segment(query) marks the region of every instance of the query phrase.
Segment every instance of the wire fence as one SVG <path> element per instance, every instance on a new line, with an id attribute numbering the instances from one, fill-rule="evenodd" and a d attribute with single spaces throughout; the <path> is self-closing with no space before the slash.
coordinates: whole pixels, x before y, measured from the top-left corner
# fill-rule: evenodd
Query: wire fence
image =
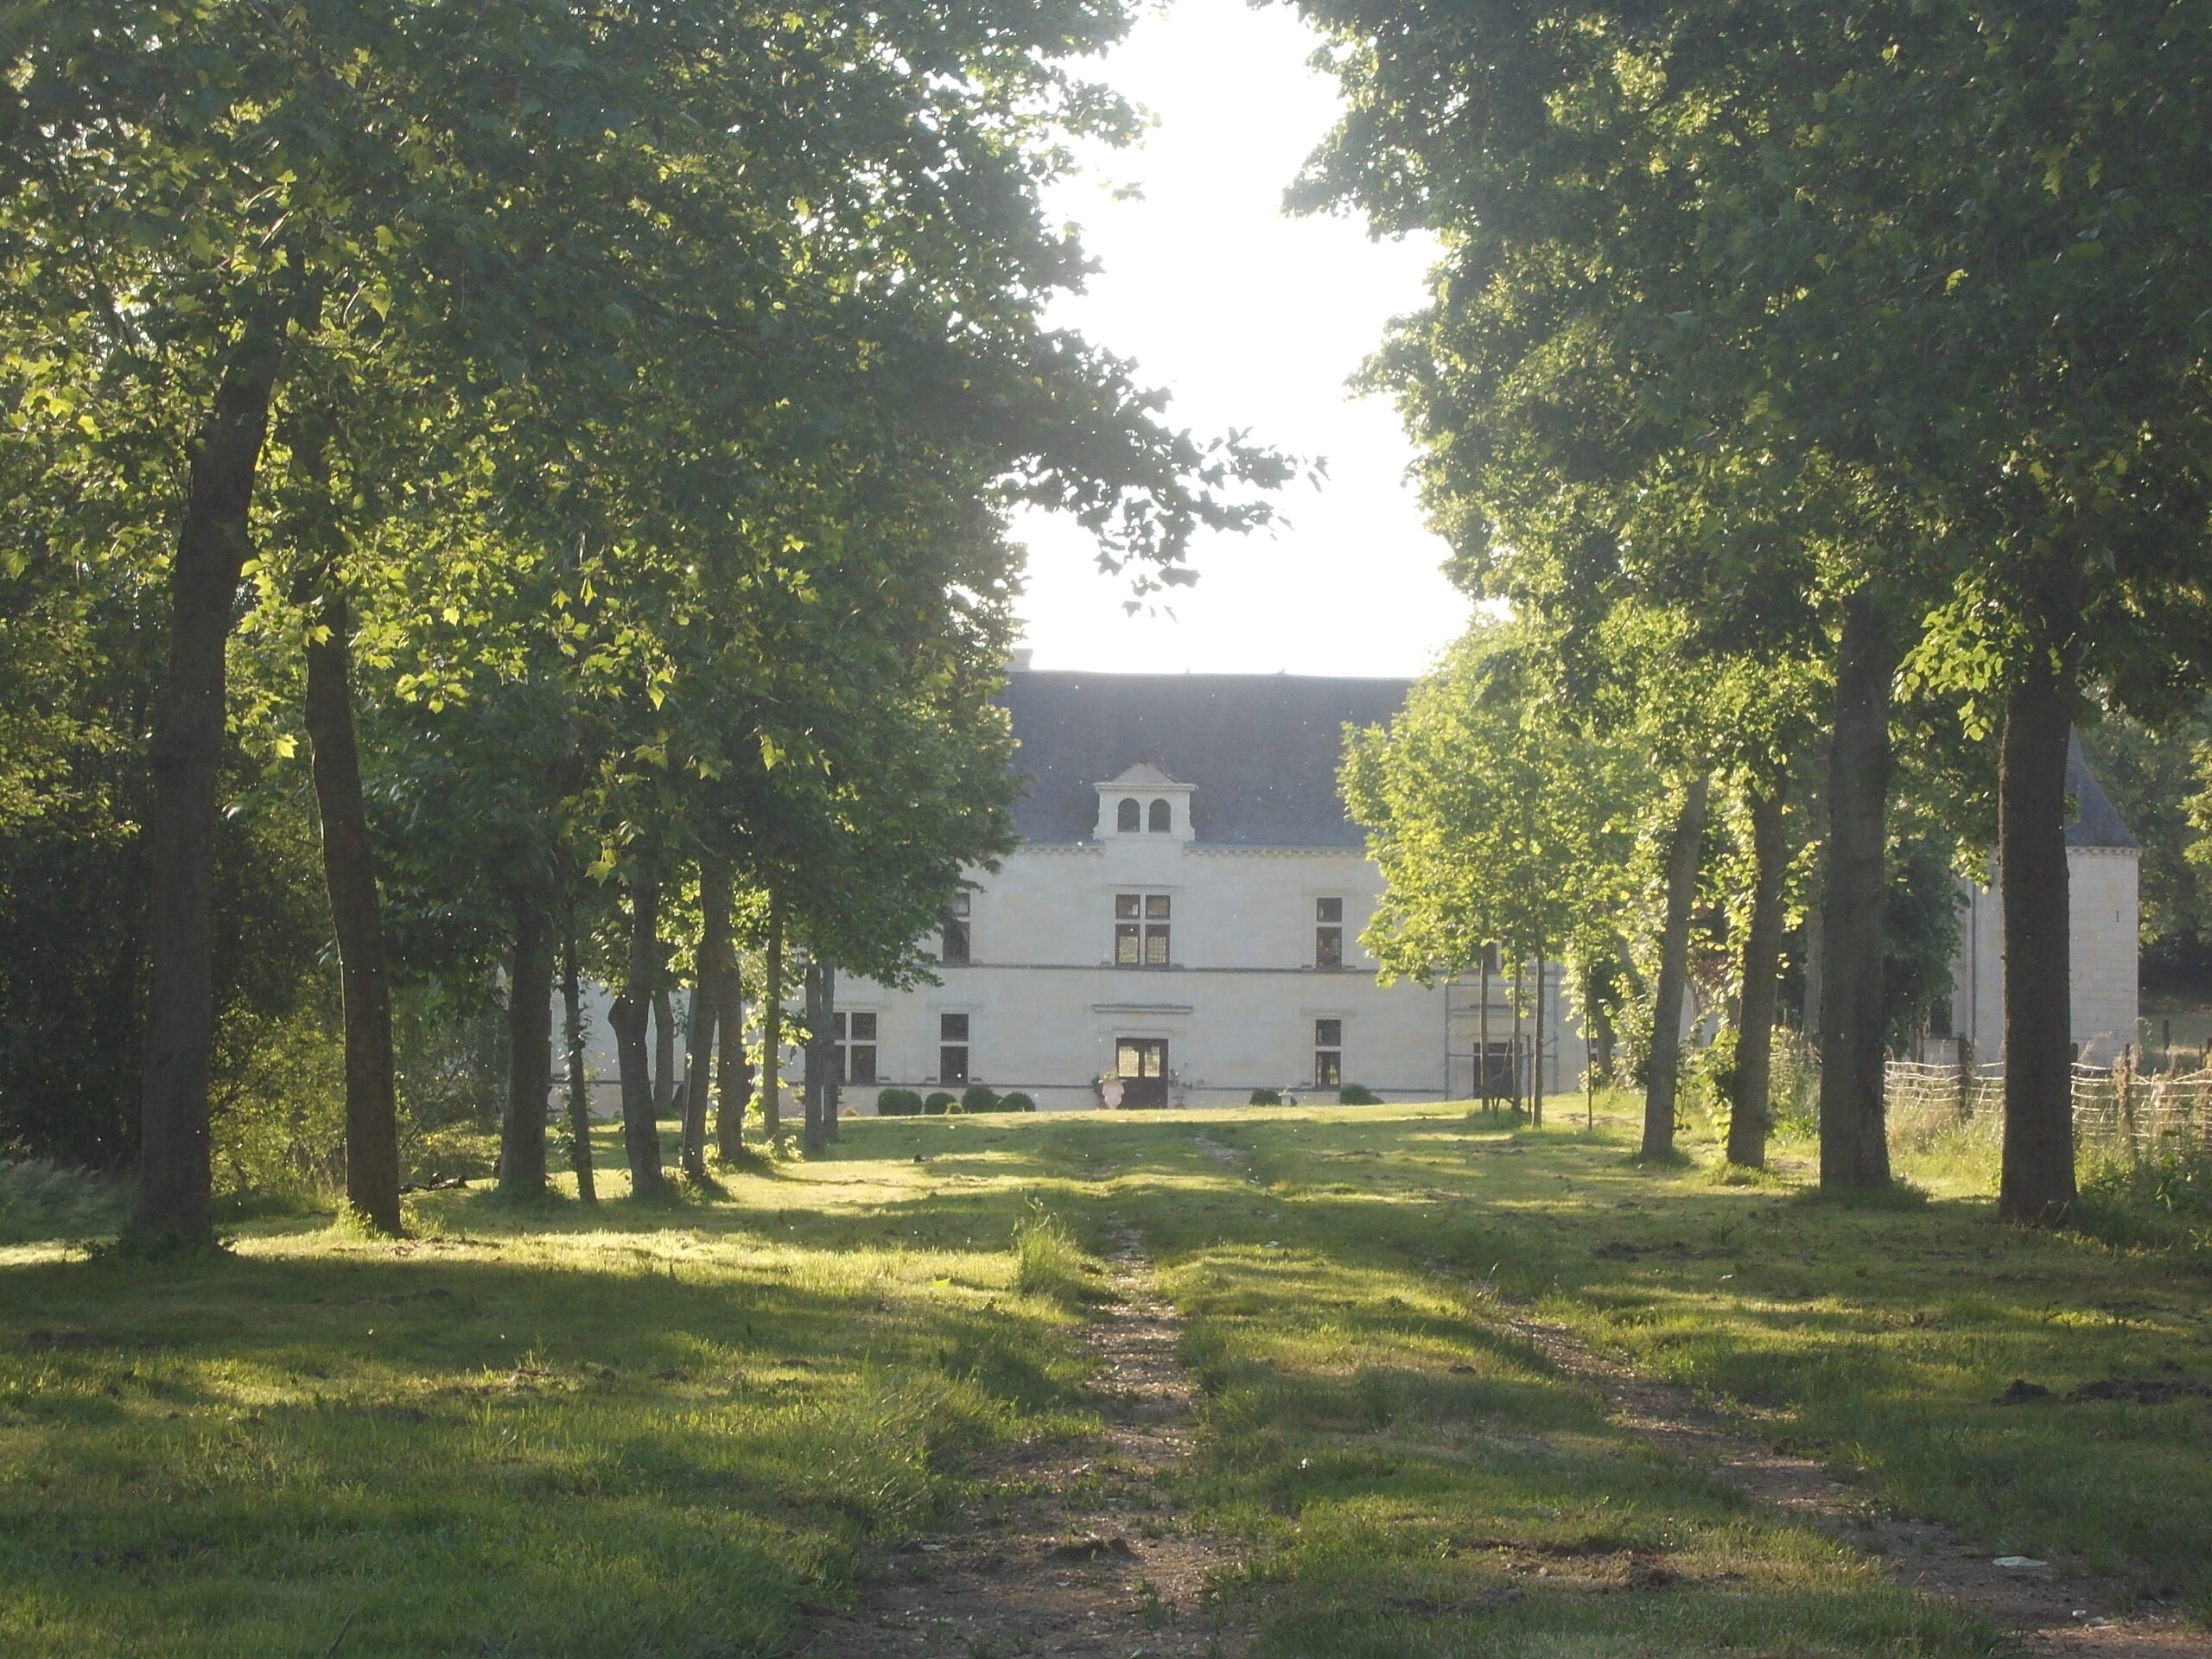
<path id="1" fill-rule="evenodd" d="M 2212 1069 L 2145 1074 L 2126 1061 L 2113 1067 L 2074 1066 L 2072 1092 L 2076 1148 L 2082 1154 L 2136 1164 L 2196 1149 L 2212 1151 Z M 1942 1143 L 1955 1147 L 1986 1142 L 1993 1154 L 2001 1142 L 2004 1084 L 2001 1066 L 1970 1067 L 1891 1060 L 1885 1069 L 1888 1119 L 1892 1147 L 1926 1153 Z"/>

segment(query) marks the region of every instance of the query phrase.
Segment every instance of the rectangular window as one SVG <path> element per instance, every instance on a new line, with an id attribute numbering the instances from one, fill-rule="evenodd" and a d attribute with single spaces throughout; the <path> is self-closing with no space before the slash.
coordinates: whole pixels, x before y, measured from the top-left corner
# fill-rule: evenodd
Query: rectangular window
<path id="1" fill-rule="evenodd" d="M 1344 964 L 1343 943 L 1343 899 L 1332 897 L 1316 899 L 1315 963 L 1316 969 L 1340 969 Z"/>
<path id="2" fill-rule="evenodd" d="M 970 961 L 970 942 L 969 922 L 971 894 L 965 890 L 953 895 L 950 911 L 944 923 L 940 957 L 941 963 L 947 965 L 968 965 Z"/>
<path id="3" fill-rule="evenodd" d="M 836 1012 L 832 1016 L 836 1052 L 836 1077 L 838 1084 L 874 1084 L 877 1079 L 877 1014 L 873 1011 Z"/>
<path id="4" fill-rule="evenodd" d="M 1122 893 L 1115 895 L 1115 963 L 1119 966 L 1168 967 L 1171 961 L 1170 937 L 1171 899 L 1166 894 Z"/>
<path id="5" fill-rule="evenodd" d="M 966 1084 L 969 1080 L 969 1014 L 962 1013 L 940 1014 L 940 1050 L 938 1080 L 944 1084 Z"/>
<path id="6" fill-rule="evenodd" d="M 1338 1018 L 1320 1018 L 1314 1021 L 1313 1082 L 1316 1088 L 1337 1088 L 1342 1085 L 1342 1020 Z"/>

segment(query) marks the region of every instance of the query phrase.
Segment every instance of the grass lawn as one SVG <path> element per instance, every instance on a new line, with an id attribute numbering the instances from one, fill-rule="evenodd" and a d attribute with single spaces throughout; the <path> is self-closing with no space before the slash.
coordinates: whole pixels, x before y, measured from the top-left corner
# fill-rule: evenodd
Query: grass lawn
<path id="1" fill-rule="evenodd" d="M 859 1564 L 940 1519 L 999 1446 L 1091 1432 L 1071 1331 L 1079 1303 L 1016 1231 L 1040 1206 L 1092 1248 L 1135 1228 L 1186 1319 L 1185 1356 L 1203 1382 L 1200 1448 L 1183 1495 L 1248 1548 L 1251 1567 L 1224 1586 L 1259 1623 L 1265 1655 L 1961 1655 L 2002 1651 L 1988 1630 L 1899 1591 L 1819 1535 L 1775 1521 L 1623 1435 L 1494 1318 L 1503 1303 L 1572 1324 L 1592 1344 L 1738 1404 L 1770 1433 L 1825 1452 L 1898 1509 L 1945 1518 L 2002 1551 L 2072 1552 L 2154 1592 L 2212 1607 L 2212 1402 L 1986 1405 L 2016 1376 L 2064 1390 L 2106 1375 L 2212 1376 L 2204 1277 L 2171 1261 L 2000 1229 L 1955 1171 L 1927 1202 L 1875 1210 L 1825 1205 L 1781 1179 L 1728 1186 L 1702 1170 L 1639 1171 L 1624 1122 L 1516 1132 L 1450 1105 L 852 1122 L 830 1158 L 733 1179 L 726 1199 L 510 1211 L 473 1192 L 410 1199 L 412 1239 L 376 1243 L 309 1220 L 243 1224 L 228 1258 L 151 1267 L 36 1242 L 0 1249 L 0 1654 L 708 1656 L 779 1652 L 805 1605 L 841 1601 Z"/>

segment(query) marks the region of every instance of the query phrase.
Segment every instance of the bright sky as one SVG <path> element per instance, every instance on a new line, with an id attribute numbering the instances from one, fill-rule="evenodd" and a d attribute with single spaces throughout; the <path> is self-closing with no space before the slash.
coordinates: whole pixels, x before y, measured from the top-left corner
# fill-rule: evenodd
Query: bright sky
<path id="1" fill-rule="evenodd" d="M 1293 485 L 1278 503 L 1288 521 L 1270 534 L 1205 538 L 1193 550 L 1198 585 L 1162 594 L 1158 615 L 1124 616 L 1125 584 L 1097 574 L 1087 537 L 1071 524 L 1033 515 L 1020 528 L 1032 552 L 1021 613 L 1037 668 L 1413 675 L 1463 627 L 1470 607 L 1438 572 L 1446 549 L 1425 527 L 1404 470 L 1412 452 L 1386 399 L 1351 399 L 1344 383 L 1378 343 L 1389 318 L 1421 304 L 1427 245 L 1373 242 L 1356 220 L 1285 218 L 1278 209 L 1284 188 L 1336 118 L 1333 82 L 1305 67 L 1314 38 L 1286 4 L 1252 10 L 1243 0 L 1173 0 L 1171 10 L 1147 17 L 1097 73 L 1158 120 L 1141 149 L 1104 153 L 1085 177 L 1061 188 L 1049 206 L 1082 228 L 1085 246 L 1104 268 L 1051 319 L 1138 363 L 1140 382 L 1171 391 L 1170 419 L 1204 435 L 1246 428 L 1258 442 L 1328 463 L 1322 487 Z M 1113 199 L 1127 185 L 1141 187 L 1141 200 Z"/>

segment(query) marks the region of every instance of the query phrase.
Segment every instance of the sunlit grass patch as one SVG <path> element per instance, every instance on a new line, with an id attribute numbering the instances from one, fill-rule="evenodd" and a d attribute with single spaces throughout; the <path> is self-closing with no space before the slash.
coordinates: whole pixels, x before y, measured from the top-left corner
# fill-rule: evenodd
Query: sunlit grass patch
<path id="1" fill-rule="evenodd" d="M 632 1206 L 605 1140 L 601 1204 L 505 1209 L 474 1191 L 418 1195 L 406 1241 L 350 1236 L 320 1216 L 241 1222 L 229 1257 L 146 1265 L 42 1243 L 0 1249 L 0 1651 L 215 1655 L 397 1654 L 775 1651 L 803 1603 L 836 1600 L 868 1554 L 935 1526 L 1011 1442 L 1090 1433 L 1074 1325 L 1104 1286 L 1099 1257 L 1135 1232 L 1186 1319 L 1183 1354 L 1199 1383 L 1198 1454 L 1177 1491 L 1250 1552 L 1243 1591 L 1268 1655 L 1984 1654 L 1990 1633 L 1898 1590 L 1824 1538 L 1766 1516 L 1616 1429 L 1502 1317 L 1544 1317 L 1871 1482 L 1885 1500 L 2022 1552 L 2072 1551 L 2151 1590 L 2202 1595 L 2212 1577 L 2212 1411 L 2204 1401 L 2066 1402 L 2074 1385 L 2108 1375 L 2212 1376 L 2201 1280 L 2168 1255 L 1998 1227 L 1986 1204 L 1942 1186 L 1903 1209 L 1808 1202 L 1787 1167 L 1740 1185 L 1630 1162 L 1634 1122 L 1604 1101 L 1594 1132 L 1560 1101 L 1541 1132 L 1457 1105 L 850 1122 L 833 1154 L 733 1171 L 721 1192 Z M 2061 1396 L 2019 1408 L 1986 1403 L 2018 1375 Z"/>
<path id="2" fill-rule="evenodd" d="M 1065 1223 L 1033 1199 L 1029 1211 L 1019 1223 L 1014 1232 L 1015 1287 L 1025 1294 L 1040 1295 L 1072 1310 L 1101 1299 L 1107 1294 L 1098 1264 L 1084 1251 Z"/>

